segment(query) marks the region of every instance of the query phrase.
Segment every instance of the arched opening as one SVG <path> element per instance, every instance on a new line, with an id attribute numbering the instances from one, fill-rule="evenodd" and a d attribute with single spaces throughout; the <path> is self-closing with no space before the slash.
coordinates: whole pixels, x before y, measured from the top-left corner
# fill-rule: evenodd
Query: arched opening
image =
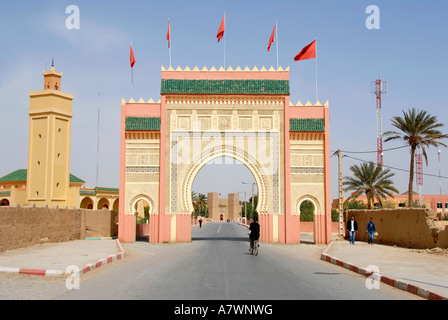
<path id="1" fill-rule="evenodd" d="M 145 199 L 139 199 L 134 205 L 134 213 L 136 217 L 137 224 L 141 224 L 148 223 L 149 221 L 150 203 Z"/>
<path id="2" fill-rule="evenodd" d="M 82 199 L 80 206 L 81 209 L 90 209 L 90 210 L 94 208 L 94 202 L 90 197 L 86 197 Z"/>
<path id="3" fill-rule="evenodd" d="M 298 204 L 298 211 L 300 214 L 300 238 L 301 242 L 306 243 L 316 243 L 316 216 L 318 207 L 317 206 L 317 200 L 310 197 L 303 197 Z"/>
<path id="4" fill-rule="evenodd" d="M 0 206 L 10 206 L 10 201 L 7 199 L 2 199 L 0 202 Z"/>
<path id="5" fill-rule="evenodd" d="M 150 215 L 154 213 L 154 204 L 151 198 L 145 195 L 141 194 L 133 198 L 130 203 L 130 210 L 134 216 L 135 226 L 135 240 L 149 242 L 150 234 L 150 226 L 151 220 Z"/>
<path id="6" fill-rule="evenodd" d="M 101 210 L 105 208 L 105 209 L 109 209 L 110 205 L 109 200 L 105 198 L 101 198 L 98 202 L 97 207 L 98 210 Z"/>
<path id="7" fill-rule="evenodd" d="M 191 188 L 193 203 L 193 224 L 196 216 L 206 217 L 206 223 L 221 222 L 228 222 L 236 225 L 246 223 L 246 217 L 248 217 L 250 222 L 254 215 L 258 215 L 258 186 L 254 175 L 250 169 L 240 161 L 231 157 L 225 156 L 221 156 L 211 160 L 200 167 L 194 177 L 194 181 Z M 222 226 L 217 239 L 229 232 L 233 227 L 226 227 Z M 195 234 L 196 230 L 192 229 L 192 240 L 200 240 L 200 234 Z M 206 207 L 201 209 L 200 202 L 205 194 Z M 243 237 L 241 240 L 247 240 Z M 200 208 L 200 212 L 196 211 Z M 252 196 L 254 200 L 252 203 Z"/>
<path id="8" fill-rule="evenodd" d="M 113 204 L 112 209 L 114 211 L 118 212 L 119 208 L 119 199 L 116 199 Z"/>

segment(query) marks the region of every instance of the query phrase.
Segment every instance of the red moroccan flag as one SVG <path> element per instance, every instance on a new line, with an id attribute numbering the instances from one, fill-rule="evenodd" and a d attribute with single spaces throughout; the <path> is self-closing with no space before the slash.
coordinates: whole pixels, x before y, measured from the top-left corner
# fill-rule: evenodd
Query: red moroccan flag
<path id="1" fill-rule="evenodd" d="M 168 29 L 167 34 L 168 48 L 170 48 L 170 20 L 169 18 Z"/>
<path id="2" fill-rule="evenodd" d="M 303 48 L 301 52 L 299 54 L 298 53 L 294 59 L 296 61 L 309 59 L 316 58 L 316 40 L 310 44 Z"/>
<path id="3" fill-rule="evenodd" d="M 131 43 L 130 54 L 130 64 L 132 69 L 136 61 L 135 58 L 132 46 L 132 45 Z"/>
<path id="4" fill-rule="evenodd" d="M 217 36 L 218 42 L 219 44 L 219 42 L 222 38 L 224 34 L 225 30 L 225 14 L 224 14 L 219 30 Z"/>
<path id="5" fill-rule="evenodd" d="M 270 51 L 272 43 L 275 41 L 275 35 L 276 25 L 275 25 L 270 38 L 267 51 Z"/>

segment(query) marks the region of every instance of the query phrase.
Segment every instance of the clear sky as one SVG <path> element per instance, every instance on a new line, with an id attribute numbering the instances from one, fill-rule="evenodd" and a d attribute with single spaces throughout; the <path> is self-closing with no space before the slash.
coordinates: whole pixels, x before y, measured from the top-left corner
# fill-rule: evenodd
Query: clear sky
<path id="1" fill-rule="evenodd" d="M 447 0 L 424 1 L 404 0 L 357 0 L 275 1 L 257 0 L 219 1 L 209 0 L 171 1 L 8 1 L 0 0 L 0 141 L 1 149 L 0 176 L 27 166 L 29 91 L 42 89 L 42 69 L 50 67 L 53 56 L 57 70 L 64 73 L 62 90 L 75 95 L 73 106 L 71 172 L 86 181 L 89 186 L 95 186 L 96 171 L 98 104 L 101 110 L 100 131 L 99 186 L 118 187 L 119 157 L 119 125 L 121 97 L 129 101 L 131 93 L 129 57 L 129 46 L 132 40 L 137 62 L 134 67 L 134 99 L 160 99 L 160 71 L 162 65 L 168 67 L 169 59 L 166 37 L 168 18 L 171 18 L 172 62 L 174 67 L 220 67 L 223 63 L 222 43 L 217 43 L 216 36 L 224 11 L 226 15 L 227 66 L 258 67 L 276 65 L 275 48 L 267 53 L 267 46 L 274 24 L 278 21 L 279 62 L 283 68 L 290 67 L 291 101 L 315 101 L 315 60 L 293 62 L 294 56 L 314 39 L 318 38 L 318 79 L 319 99 L 322 103 L 329 100 L 331 117 L 331 150 L 376 151 L 376 118 L 375 97 L 371 92 L 371 82 L 379 77 L 388 82 L 388 93 L 383 96 L 383 131 L 391 130 L 390 118 L 411 107 L 423 109 L 438 117 L 440 122 L 448 123 L 447 101 L 448 45 Z M 241 179 L 254 179 L 244 166 L 226 166 L 226 170 L 211 170 L 209 174 L 199 173 L 195 186 L 201 193 L 208 189 L 211 181 L 216 182 L 211 191 L 222 192 L 250 191 L 250 187 L 241 188 Z M 406 148 L 385 153 L 385 166 L 409 169 L 409 153 Z M 380 30 L 366 29 L 366 7 L 373 4 L 380 8 Z M 80 30 L 66 28 L 66 7 L 74 4 L 80 9 Z M 438 175 L 437 149 L 429 149 L 429 167 L 424 168 L 425 173 Z M 426 194 L 439 194 L 439 179 L 425 176 L 424 189 Z M 402 193 L 407 190 L 408 173 L 396 171 L 396 186 Z M 332 196 L 337 197 L 337 157 L 332 157 Z M 448 176 L 448 149 L 442 147 L 441 160 L 442 176 Z M 343 158 L 343 175 L 349 175 L 349 166 L 360 161 Z M 346 154 L 357 158 L 376 161 L 376 154 Z M 442 193 L 448 193 L 448 179 L 442 179 Z M 399 143 L 384 144 L 385 149 L 397 147 Z"/>

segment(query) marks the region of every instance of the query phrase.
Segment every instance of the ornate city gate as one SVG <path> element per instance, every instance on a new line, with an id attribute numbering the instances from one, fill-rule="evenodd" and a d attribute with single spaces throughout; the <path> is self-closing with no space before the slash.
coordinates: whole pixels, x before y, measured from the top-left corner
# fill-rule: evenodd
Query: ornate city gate
<path id="1" fill-rule="evenodd" d="M 307 199 L 315 207 L 314 232 L 316 243 L 329 243 L 331 239 L 331 211 L 329 145 L 329 104 L 291 104 L 289 98 L 289 70 L 277 69 L 213 69 L 162 69 L 161 86 L 161 99 L 157 102 L 151 101 L 122 101 L 121 122 L 120 180 L 119 238 L 123 242 L 135 242 L 135 222 L 136 204 L 141 198 L 150 204 L 150 242 L 182 242 L 191 240 L 191 216 L 193 209 L 191 198 L 192 184 L 199 170 L 207 163 L 217 158 L 226 156 L 238 160 L 250 170 L 257 183 L 259 195 L 257 210 L 261 227 L 261 240 L 267 242 L 300 243 L 300 204 Z"/>

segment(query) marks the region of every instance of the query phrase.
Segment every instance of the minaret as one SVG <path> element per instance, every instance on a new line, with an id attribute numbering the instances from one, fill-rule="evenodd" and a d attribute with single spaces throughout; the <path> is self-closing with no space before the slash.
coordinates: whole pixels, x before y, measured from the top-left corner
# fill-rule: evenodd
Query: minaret
<path id="1" fill-rule="evenodd" d="M 52 68 L 47 72 L 43 71 L 44 81 L 44 90 L 30 92 L 29 127 L 28 164 L 27 177 L 27 198 L 29 204 L 44 205 L 65 205 L 70 181 L 70 157 L 71 135 L 72 101 L 75 96 L 61 91 L 61 83 L 62 73 L 57 73 L 53 61 Z"/>

